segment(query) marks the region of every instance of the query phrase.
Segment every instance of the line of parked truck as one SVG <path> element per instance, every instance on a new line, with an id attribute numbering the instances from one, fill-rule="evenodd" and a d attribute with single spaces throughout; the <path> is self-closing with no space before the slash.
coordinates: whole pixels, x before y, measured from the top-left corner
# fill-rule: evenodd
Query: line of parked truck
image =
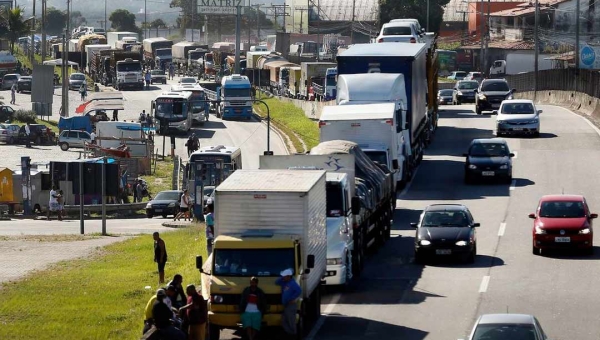
<path id="1" fill-rule="evenodd" d="M 196 263 L 202 274 L 203 293 L 209 300 L 209 333 L 212 340 L 218 339 L 220 329 L 236 329 L 239 325 L 241 311 L 235 310 L 248 277 L 277 277 L 282 270 L 291 269 L 303 292 L 298 304 L 299 339 L 304 328 L 319 317 L 321 300 L 319 284 L 347 285 L 353 277 L 361 274 L 366 254 L 383 245 L 390 237 L 397 192 L 407 183 L 423 156 L 423 151 L 436 127 L 437 116 L 436 89 L 437 78 L 435 40 L 427 43 L 389 42 L 353 45 L 337 56 L 337 105 L 324 107 L 319 121 L 320 143 L 307 154 L 278 156 L 274 155 L 260 156 L 259 170 L 235 170 L 240 164 L 220 165 L 229 172 L 217 186 L 213 195 L 216 219 L 213 252 L 205 263 L 199 256 Z M 261 287 L 265 292 L 269 309 L 262 318 L 266 326 L 279 326 L 281 313 L 280 290 L 272 280 L 261 280 Z M 190 163 L 194 178 L 202 179 L 209 159 Z"/>

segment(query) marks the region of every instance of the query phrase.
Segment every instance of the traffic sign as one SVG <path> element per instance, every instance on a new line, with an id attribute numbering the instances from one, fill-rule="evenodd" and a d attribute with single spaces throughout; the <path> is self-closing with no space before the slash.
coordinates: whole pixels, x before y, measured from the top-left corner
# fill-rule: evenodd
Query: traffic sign
<path id="1" fill-rule="evenodd" d="M 242 12 L 245 0 L 198 0 L 198 13 L 203 14 L 237 14 L 237 7 L 242 7 Z"/>

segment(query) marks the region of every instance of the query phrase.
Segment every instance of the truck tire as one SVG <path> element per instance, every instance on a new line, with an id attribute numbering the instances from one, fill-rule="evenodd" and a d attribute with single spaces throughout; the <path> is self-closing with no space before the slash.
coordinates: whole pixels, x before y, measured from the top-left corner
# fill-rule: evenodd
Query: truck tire
<path id="1" fill-rule="evenodd" d="M 220 338 L 220 329 L 217 325 L 211 324 L 209 323 L 208 327 L 209 337 L 210 340 L 219 340 Z"/>
<path id="2" fill-rule="evenodd" d="M 356 237 L 354 249 L 352 252 L 352 256 L 354 260 L 352 269 L 354 277 L 360 277 L 364 264 L 364 238 L 361 231 Z"/>

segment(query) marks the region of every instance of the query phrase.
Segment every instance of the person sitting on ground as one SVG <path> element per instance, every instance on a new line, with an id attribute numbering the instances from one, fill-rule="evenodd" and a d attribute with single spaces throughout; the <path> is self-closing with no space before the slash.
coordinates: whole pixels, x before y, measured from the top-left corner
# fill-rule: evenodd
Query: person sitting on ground
<path id="1" fill-rule="evenodd" d="M 164 289 L 159 289 L 156 295 L 156 301 L 152 308 L 152 318 L 154 322 L 154 326 L 158 329 L 161 335 L 166 338 L 172 340 L 185 340 L 185 334 L 179 329 L 173 326 L 172 322 L 173 312 L 166 302 L 168 299 L 166 293 Z"/>
<path id="2" fill-rule="evenodd" d="M 185 291 L 182 285 L 183 279 L 181 274 L 176 274 L 173 278 L 167 285 L 168 286 L 172 286 L 176 288 L 176 294 L 174 299 L 171 299 L 173 307 L 176 308 L 180 308 L 184 305 L 186 304 L 187 298 Z"/>

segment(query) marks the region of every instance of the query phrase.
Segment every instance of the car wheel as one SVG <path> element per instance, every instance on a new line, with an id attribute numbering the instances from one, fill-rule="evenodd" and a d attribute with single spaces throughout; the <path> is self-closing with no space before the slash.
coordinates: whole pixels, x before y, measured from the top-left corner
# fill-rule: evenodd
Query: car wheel
<path id="1" fill-rule="evenodd" d="M 164 218 L 167 218 L 168 215 L 166 214 L 162 214 L 163 219 Z"/>
<path id="2" fill-rule="evenodd" d="M 153 219 L 153 214 L 151 213 L 147 213 L 147 218 L 151 219 L 152 217 Z"/>
<path id="3" fill-rule="evenodd" d="M 508 176 L 505 180 L 505 183 L 510 185 L 511 184 L 513 179 L 512 176 Z"/>
<path id="4" fill-rule="evenodd" d="M 474 248 L 472 251 L 468 256 L 467 259 L 467 263 L 473 264 L 474 263 L 475 263 L 477 251 L 476 244 Z"/>
<path id="5" fill-rule="evenodd" d="M 537 131 L 532 135 L 537 138 L 540 137 L 540 133 L 541 132 Z"/>
<path id="6" fill-rule="evenodd" d="M 593 244 L 592 246 L 584 250 L 584 254 L 588 256 L 593 256 L 594 254 L 594 249 Z"/>
<path id="7" fill-rule="evenodd" d="M 541 249 L 539 248 L 534 247 L 536 246 L 532 246 L 532 254 L 535 255 L 541 255 Z"/>
<path id="8" fill-rule="evenodd" d="M 481 115 L 482 114 L 482 110 L 479 108 L 480 107 L 476 105 L 476 113 L 477 115 Z"/>
<path id="9" fill-rule="evenodd" d="M 64 143 L 60 143 L 60 149 L 63 151 L 67 151 L 69 149 L 69 145 L 68 144 L 63 142 Z"/>

